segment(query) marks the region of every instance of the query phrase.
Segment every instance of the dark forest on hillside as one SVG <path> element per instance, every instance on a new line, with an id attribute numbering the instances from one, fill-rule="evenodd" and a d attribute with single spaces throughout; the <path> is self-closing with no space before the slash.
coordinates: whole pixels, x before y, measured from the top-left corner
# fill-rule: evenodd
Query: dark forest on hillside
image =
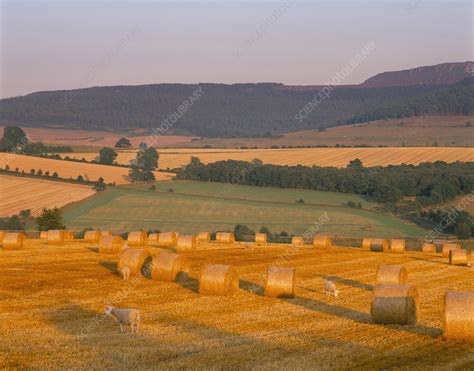
<path id="1" fill-rule="evenodd" d="M 38 92 L 26 96 L 0 100 L 0 119 L 2 123 L 29 126 L 61 125 L 86 129 L 104 129 L 157 128 L 187 100 L 198 88 L 202 89 L 202 96 L 167 129 L 164 134 L 190 134 L 207 137 L 248 137 L 277 135 L 281 133 L 334 126 L 370 120 L 428 114 L 474 114 L 474 84 L 466 80 L 452 85 L 428 86 L 424 85 L 375 88 L 351 87 L 339 87 L 334 89 L 326 99 L 316 99 L 319 103 L 312 107 L 308 116 L 302 109 L 315 99 L 321 88 L 309 88 L 299 89 L 273 83 L 224 85 L 220 84 L 202 84 L 198 85 L 168 84 L 132 86 L 97 87 L 67 91 Z M 297 115 L 305 119 L 297 119 Z"/>

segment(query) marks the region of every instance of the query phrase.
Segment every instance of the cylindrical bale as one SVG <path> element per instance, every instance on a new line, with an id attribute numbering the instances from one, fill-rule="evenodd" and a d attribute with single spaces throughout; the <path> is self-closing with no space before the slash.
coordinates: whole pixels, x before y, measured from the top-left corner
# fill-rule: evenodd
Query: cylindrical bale
<path id="1" fill-rule="evenodd" d="M 407 282 L 407 271 L 405 267 L 401 266 L 391 266 L 381 265 L 377 267 L 376 278 L 376 285 L 383 284 L 396 284 L 405 285 Z"/>
<path id="2" fill-rule="evenodd" d="M 159 233 L 150 233 L 148 237 L 148 244 L 151 245 L 158 245 L 159 243 Z"/>
<path id="3" fill-rule="evenodd" d="M 216 241 L 220 243 L 229 244 L 231 244 L 235 242 L 235 238 L 234 233 L 224 232 L 218 232 L 216 235 Z"/>
<path id="4" fill-rule="evenodd" d="M 406 245 L 405 240 L 401 239 L 392 239 L 390 243 L 390 251 L 391 253 L 404 254 L 405 252 L 405 247 Z"/>
<path id="5" fill-rule="evenodd" d="M 48 231 L 40 231 L 40 239 L 47 239 L 48 237 Z"/>
<path id="6" fill-rule="evenodd" d="M 372 238 L 363 238 L 362 244 L 362 248 L 365 249 L 370 250 Z"/>
<path id="7" fill-rule="evenodd" d="M 148 237 L 146 232 L 142 231 L 136 231 L 132 232 L 128 233 L 127 241 L 129 246 L 146 246 L 148 242 Z"/>
<path id="8" fill-rule="evenodd" d="M 4 236 L 2 244 L 4 250 L 18 250 L 23 248 L 25 244 L 26 237 L 24 233 L 6 233 Z"/>
<path id="9" fill-rule="evenodd" d="M 456 250 L 450 250 L 449 255 L 449 264 L 454 265 L 460 265 L 467 266 L 469 262 L 469 256 L 468 251 L 463 249 L 459 250 L 455 249 Z"/>
<path id="10" fill-rule="evenodd" d="M 327 236 L 315 236 L 313 240 L 313 247 L 318 248 L 330 248 L 332 244 L 331 238 Z"/>
<path id="11" fill-rule="evenodd" d="M 97 230 L 94 230 L 90 231 L 86 231 L 84 235 L 84 241 L 89 243 L 94 244 L 99 242 L 101 236 L 101 232 Z"/>
<path id="12" fill-rule="evenodd" d="M 371 251 L 382 252 L 389 252 L 389 245 L 387 240 L 383 239 L 371 239 L 370 249 Z"/>
<path id="13" fill-rule="evenodd" d="M 284 297 L 288 298 L 294 296 L 296 283 L 295 281 L 296 277 L 296 272 L 295 268 L 291 268 L 269 267 L 267 273 L 267 277 L 265 289 L 265 296 L 270 297 Z"/>
<path id="14" fill-rule="evenodd" d="M 202 271 L 199 278 L 199 292 L 203 295 L 230 295 L 238 288 L 239 280 L 237 275 L 233 267 L 229 265 L 207 265 Z"/>
<path id="15" fill-rule="evenodd" d="M 304 245 L 304 241 L 303 237 L 297 236 L 293 236 L 292 239 L 292 245 L 295 246 L 302 246 Z"/>
<path id="16" fill-rule="evenodd" d="M 179 252 L 193 252 L 196 250 L 196 246 L 197 242 L 195 236 L 189 236 L 181 235 L 177 240 L 176 246 L 176 250 Z"/>
<path id="17" fill-rule="evenodd" d="M 118 271 L 121 272 L 123 267 L 128 267 L 130 270 L 130 275 L 138 275 L 141 273 L 147 259 L 151 257 L 150 253 L 144 249 L 124 249 L 120 255 L 118 263 Z"/>
<path id="18" fill-rule="evenodd" d="M 189 274 L 190 265 L 188 260 L 183 256 L 176 254 L 166 252 L 162 252 L 157 256 L 153 257 L 151 276 L 152 279 L 169 282 L 181 281 L 185 281 Z"/>
<path id="19" fill-rule="evenodd" d="M 418 295 L 415 286 L 405 285 L 383 284 L 385 285 L 376 285 L 373 292 L 373 296 L 371 306 L 371 312 L 372 318 L 375 323 L 388 324 L 400 324 L 405 325 L 412 324 L 416 324 L 417 320 L 418 304 Z"/>
<path id="20" fill-rule="evenodd" d="M 2 243 L 5 235 L 7 233 L 3 231 L 0 231 L 0 243 Z"/>
<path id="21" fill-rule="evenodd" d="M 444 328 L 444 333 L 443 335 L 445 339 L 449 339 L 464 340 L 474 342 L 474 292 L 446 292 L 444 299 L 444 314 L 443 318 Z"/>
<path id="22" fill-rule="evenodd" d="M 204 232 L 199 232 L 197 236 L 197 241 L 200 242 L 209 242 L 211 238 L 211 233 L 206 231 L 202 231 Z"/>
<path id="23" fill-rule="evenodd" d="M 117 254 L 121 252 L 123 248 L 124 244 L 123 238 L 120 236 L 102 236 L 100 240 L 99 241 L 99 251 L 100 253 L 109 254 Z"/>
<path id="24" fill-rule="evenodd" d="M 101 230 L 100 233 L 101 233 L 101 237 L 109 236 L 113 236 L 112 231 L 105 230 L 107 231 Z"/>
<path id="25" fill-rule="evenodd" d="M 53 245 L 63 245 L 65 240 L 65 235 L 64 230 L 49 230 L 47 234 L 47 243 Z"/>
<path id="26" fill-rule="evenodd" d="M 436 251 L 436 245 L 432 243 L 423 243 L 422 248 L 422 252 L 425 253 L 435 253 Z"/>
<path id="27" fill-rule="evenodd" d="M 267 234 L 265 233 L 256 233 L 255 238 L 255 242 L 259 244 L 266 244 L 267 242 Z"/>
<path id="28" fill-rule="evenodd" d="M 164 246 L 171 247 L 175 247 L 177 243 L 178 237 L 176 232 L 165 232 L 159 234 L 159 245 Z"/>
<path id="29" fill-rule="evenodd" d="M 451 250 L 456 250 L 461 249 L 461 246 L 459 244 L 451 243 L 447 243 L 442 246 L 442 256 L 446 258 L 448 258 Z"/>

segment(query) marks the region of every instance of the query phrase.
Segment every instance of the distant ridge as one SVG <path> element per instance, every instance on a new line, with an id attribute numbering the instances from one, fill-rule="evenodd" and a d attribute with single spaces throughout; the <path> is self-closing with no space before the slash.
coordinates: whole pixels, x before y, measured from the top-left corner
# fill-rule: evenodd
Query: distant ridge
<path id="1" fill-rule="evenodd" d="M 162 128 L 163 134 L 200 136 L 208 138 L 221 137 L 269 137 L 289 132 L 324 128 L 358 122 L 425 115 L 471 115 L 474 111 L 474 78 L 465 78 L 450 84 L 441 82 L 461 79 L 474 64 L 454 63 L 387 74 L 382 80 L 387 86 L 373 87 L 369 84 L 383 84 L 378 75 L 366 81 L 366 85 L 337 86 L 328 95 L 321 95 L 321 86 L 297 87 L 275 83 L 235 84 L 231 85 L 206 83 L 198 84 L 156 84 L 133 86 L 113 86 L 33 93 L 25 96 L 0 100 L 0 124 L 9 124 L 39 127 L 49 126 L 95 130 L 113 130 L 144 129 L 145 134 L 158 127 Z M 191 106 L 189 98 L 199 92 L 199 100 L 194 99 Z M 435 77 L 436 83 L 427 84 Z M 183 109 L 186 102 L 189 109 Z"/>
<path id="2" fill-rule="evenodd" d="M 385 72 L 381 73 L 369 78 L 358 86 L 365 87 L 378 87 L 397 86 L 420 85 L 433 85 L 452 84 L 472 76 L 474 72 L 474 62 L 470 61 L 463 62 L 445 63 L 432 66 L 424 66 L 406 70 Z"/>

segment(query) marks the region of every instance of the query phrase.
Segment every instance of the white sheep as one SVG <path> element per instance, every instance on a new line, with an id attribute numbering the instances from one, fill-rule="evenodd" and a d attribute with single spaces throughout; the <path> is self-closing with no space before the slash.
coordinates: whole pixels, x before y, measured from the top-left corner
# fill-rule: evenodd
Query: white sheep
<path id="1" fill-rule="evenodd" d="M 338 297 L 339 293 L 339 291 L 336 287 L 335 283 L 331 281 L 326 280 L 324 286 L 324 290 L 326 295 L 331 296 Z"/>
<path id="2" fill-rule="evenodd" d="M 122 266 L 121 273 L 124 280 L 125 281 L 129 279 L 130 275 L 130 268 L 128 266 L 124 266 L 123 268 Z"/>
<path id="3" fill-rule="evenodd" d="M 138 333 L 139 331 L 140 318 L 140 314 L 139 310 L 135 309 L 122 309 L 114 308 L 110 306 L 107 306 L 105 312 L 108 315 L 114 318 L 120 325 L 120 332 L 122 333 L 124 332 L 123 327 L 124 324 L 131 326 L 131 333 L 135 332 Z"/>

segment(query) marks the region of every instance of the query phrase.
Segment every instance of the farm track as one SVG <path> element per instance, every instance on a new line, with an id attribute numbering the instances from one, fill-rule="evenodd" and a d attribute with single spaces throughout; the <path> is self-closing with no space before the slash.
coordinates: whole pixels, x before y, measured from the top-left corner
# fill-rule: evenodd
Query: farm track
<path id="1" fill-rule="evenodd" d="M 223 250 L 207 250 L 185 255 L 191 260 L 191 277 L 196 279 L 205 264 L 234 264 L 241 278 L 241 290 L 230 297 L 205 297 L 196 292 L 197 284 L 192 280 L 185 284 L 165 283 L 143 279 L 131 286 L 132 281 L 125 283 L 115 272 L 116 257 L 92 252 L 85 243 L 73 242 L 62 247 L 46 245 L 38 240 L 28 240 L 28 248 L 18 251 L 0 251 L 0 269 L 3 273 L 0 285 L 0 331 L 3 335 L 0 351 L 0 365 L 8 367 L 57 368 L 90 368 L 90 360 L 95 359 L 94 368 L 173 368 L 304 369 L 317 367 L 326 369 L 409 368 L 423 369 L 444 368 L 472 369 L 474 365 L 472 344 L 442 340 L 442 300 L 445 290 L 474 291 L 473 269 L 449 266 L 440 255 L 411 252 L 401 255 L 377 253 L 341 247 L 324 250 L 305 246 L 282 257 L 289 247 L 257 247 L 251 244 L 248 250 L 236 247 Z M 409 283 L 417 287 L 421 299 L 418 325 L 406 326 L 373 324 L 370 318 L 369 310 L 376 269 L 380 264 L 401 264 L 407 267 Z M 295 299 L 271 299 L 248 291 L 244 282 L 264 285 L 266 268 L 277 264 L 296 268 L 299 279 Z M 142 315 L 142 334 L 119 334 L 117 325 L 109 318 L 93 322 L 106 303 L 127 287 L 131 289 L 116 306 L 140 308 Z M 322 293 L 323 279 L 330 275 L 341 291 L 339 298 L 328 298 Z M 153 255 L 166 250 L 156 247 L 149 247 Z"/>

